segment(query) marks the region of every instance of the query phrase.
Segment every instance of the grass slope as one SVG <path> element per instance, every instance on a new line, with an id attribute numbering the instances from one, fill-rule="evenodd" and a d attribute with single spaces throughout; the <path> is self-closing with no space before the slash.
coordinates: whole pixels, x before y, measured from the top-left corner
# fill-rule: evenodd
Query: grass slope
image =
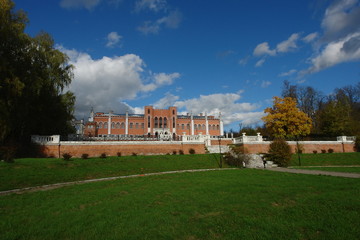
<path id="1" fill-rule="evenodd" d="M 140 239 L 256 239 L 357 239 L 360 235 L 360 201 L 360 179 L 280 173 L 261 170 L 242 169 L 238 170 L 192 173 L 173 174 L 77 185 L 49 191 L 7 196 L 0 197 L 0 239 Z"/>
<path id="2" fill-rule="evenodd" d="M 0 191 L 26 187 L 43 185 L 47 184 L 80 180 L 117 176 L 156 172 L 179 170 L 209 168 L 218 168 L 219 154 L 209 154 L 207 155 L 172 155 L 150 156 L 131 156 L 84 159 L 73 159 L 70 161 L 65 161 L 61 159 L 50 158 L 44 159 L 35 158 L 21 159 L 17 159 L 11 164 L 0 162 Z"/>
<path id="3" fill-rule="evenodd" d="M 353 152 L 351 153 L 327 153 L 321 154 L 323 153 L 313 154 L 302 154 L 300 155 L 301 159 L 301 166 L 325 166 L 346 165 L 360 165 L 360 152 Z M 290 166 L 298 166 L 299 164 L 298 159 L 298 155 L 294 154 L 291 159 Z"/>

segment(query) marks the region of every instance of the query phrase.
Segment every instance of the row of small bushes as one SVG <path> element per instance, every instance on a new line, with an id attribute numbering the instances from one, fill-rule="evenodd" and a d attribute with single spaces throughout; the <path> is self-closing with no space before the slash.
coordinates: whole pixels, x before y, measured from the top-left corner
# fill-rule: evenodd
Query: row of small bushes
<path id="1" fill-rule="evenodd" d="M 73 156 L 69 153 L 65 153 L 62 155 L 64 160 L 71 160 L 69 159 Z M 89 154 L 85 153 L 81 155 L 82 160 L 83 159 L 87 159 L 89 158 Z M 189 151 L 190 154 L 195 154 L 195 150 L 192 148 L 190 148 Z M 102 153 L 99 157 L 101 158 L 105 158 L 107 157 L 106 153 Z M 184 151 L 183 150 L 179 150 L 179 155 L 184 155 Z M 117 156 L 120 157 L 122 156 L 122 154 L 121 152 L 117 152 Z M 173 150 L 172 154 L 175 155 L 177 154 L 177 151 L 175 150 Z M 138 155 L 134 152 L 133 151 L 132 156 L 136 156 Z M 170 153 L 166 154 L 169 155 L 170 155 Z"/>
<path id="2" fill-rule="evenodd" d="M 334 153 L 334 149 L 330 148 L 327 150 L 323 149 L 322 148 L 321 153 L 323 153 L 323 154 L 328 152 L 329 153 Z M 319 152 L 316 150 L 314 150 L 313 153 L 316 154 Z"/>

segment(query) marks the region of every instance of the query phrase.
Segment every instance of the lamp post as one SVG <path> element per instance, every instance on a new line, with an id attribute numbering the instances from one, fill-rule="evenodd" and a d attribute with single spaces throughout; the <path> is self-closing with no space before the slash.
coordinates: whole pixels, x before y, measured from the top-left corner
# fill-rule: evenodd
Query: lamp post
<path id="1" fill-rule="evenodd" d="M 218 136 L 219 147 L 220 159 L 220 168 L 222 168 L 222 161 L 221 146 L 221 138 L 222 137 Z"/>

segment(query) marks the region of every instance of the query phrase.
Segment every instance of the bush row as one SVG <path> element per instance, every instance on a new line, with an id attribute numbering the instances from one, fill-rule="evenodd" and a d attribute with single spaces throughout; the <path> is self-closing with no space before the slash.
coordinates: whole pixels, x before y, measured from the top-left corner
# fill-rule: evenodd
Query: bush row
<path id="1" fill-rule="evenodd" d="M 72 155 L 69 153 L 65 153 L 63 154 L 62 155 L 63 159 L 67 161 L 71 159 Z M 177 155 L 175 154 L 184 155 L 184 151 L 183 150 L 179 150 L 178 152 L 175 150 L 173 150 L 172 153 L 172 155 Z M 81 156 L 82 159 L 87 159 L 89 158 L 89 154 L 85 153 L 84 152 Z M 197 152 L 192 148 L 189 149 L 189 154 L 194 154 Z M 103 154 L 100 154 L 99 158 L 106 158 L 107 156 L 107 154 L 105 153 L 101 153 Z M 117 152 L 117 156 L 120 157 L 122 156 L 122 154 L 121 152 Z M 134 156 L 137 156 L 137 153 L 134 152 L 130 155 Z M 168 153 L 165 155 L 170 155 L 170 153 Z"/>

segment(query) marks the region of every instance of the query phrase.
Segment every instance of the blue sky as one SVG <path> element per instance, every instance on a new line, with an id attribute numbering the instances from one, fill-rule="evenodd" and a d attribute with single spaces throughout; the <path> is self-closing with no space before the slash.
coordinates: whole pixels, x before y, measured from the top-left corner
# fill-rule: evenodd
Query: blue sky
<path id="1" fill-rule="evenodd" d="M 215 115 L 222 114 L 226 129 L 238 130 L 238 125 L 241 121 L 245 125 L 260 124 L 264 109 L 272 104 L 272 96 L 280 96 L 284 79 L 301 86 L 311 86 L 325 94 L 330 94 L 336 88 L 356 84 L 360 78 L 360 0 L 305 0 L 299 1 L 277 0 L 214 0 L 206 1 L 194 0 L 190 1 L 160 0 L 60 0 L 56 1 L 40 0 L 34 1 L 16 0 L 16 9 L 22 9 L 27 12 L 30 22 L 26 31 L 33 36 L 42 30 L 51 34 L 58 49 L 68 54 L 71 63 L 75 66 L 73 82 L 69 88 L 77 95 L 76 114 L 77 118 L 87 118 L 92 106 L 97 111 L 123 113 L 127 110 L 134 113 L 142 113 L 144 105 L 152 105 L 157 108 L 166 108 L 172 105 L 178 106 L 180 112 L 205 113 Z"/>

